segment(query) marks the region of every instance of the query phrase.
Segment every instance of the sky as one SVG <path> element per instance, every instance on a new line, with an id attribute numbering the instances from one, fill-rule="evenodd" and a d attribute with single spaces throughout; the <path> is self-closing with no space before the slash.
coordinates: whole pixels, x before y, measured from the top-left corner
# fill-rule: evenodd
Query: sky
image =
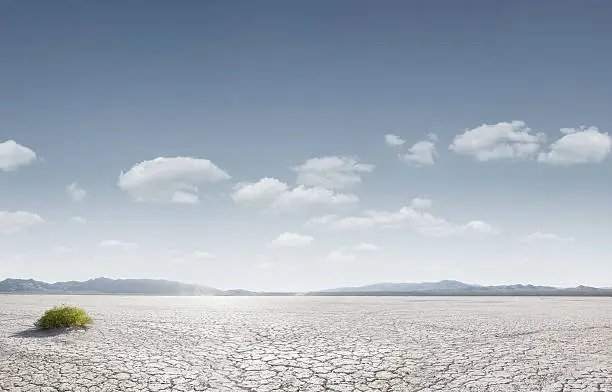
<path id="1" fill-rule="evenodd" d="M 481 284 L 532 283 L 536 284 L 612 286 L 612 162 L 610 158 L 612 123 L 611 1 L 363 1 L 104 1 L 0 1 L 0 278 L 31 278 L 48 281 L 81 280 L 102 276 L 114 278 L 162 278 L 217 287 L 259 290 L 309 290 L 383 282 L 410 282 L 452 279 Z"/>

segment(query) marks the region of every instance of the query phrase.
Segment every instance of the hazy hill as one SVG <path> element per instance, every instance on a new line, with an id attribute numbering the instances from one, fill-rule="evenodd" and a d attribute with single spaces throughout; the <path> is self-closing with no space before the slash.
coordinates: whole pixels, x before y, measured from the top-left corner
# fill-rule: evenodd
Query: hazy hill
<path id="1" fill-rule="evenodd" d="M 376 292 L 378 291 L 393 292 L 424 291 L 457 290 L 463 290 L 478 287 L 477 285 L 472 285 L 452 280 L 444 280 L 437 282 L 407 283 L 378 283 L 364 286 L 354 287 L 346 287 L 323 290 L 322 292 L 330 293 L 351 292 Z"/>
<path id="2" fill-rule="evenodd" d="M 119 279 L 97 278 L 84 281 L 73 281 L 50 283 L 32 280 L 14 279 L 6 279 L 0 282 L 0 292 L 45 293 L 67 293 L 132 294 L 157 295 L 216 295 L 221 291 L 209 287 L 164 280 L 142 279 Z"/>
<path id="3" fill-rule="evenodd" d="M 6 279 L 0 282 L 0 293 L 68 294 L 123 294 L 146 295 L 188 296 L 273 296 L 296 295 L 296 293 L 282 292 L 257 292 L 240 289 L 227 290 L 223 291 L 211 287 L 164 280 L 142 279 L 119 279 L 98 278 L 85 281 L 71 281 L 52 283 L 48 283 L 31 279 Z M 345 287 L 306 293 L 301 295 L 318 296 L 472 296 L 612 296 L 612 289 L 581 286 L 570 288 L 560 288 L 527 284 L 488 286 L 469 284 L 452 280 L 444 280 L 436 282 L 408 283 L 380 283 L 356 287 Z"/>
<path id="4" fill-rule="evenodd" d="M 408 295 L 442 295 L 457 296 L 478 295 L 485 296 L 489 295 L 530 296 L 612 296 L 612 290 L 583 286 L 572 288 L 559 288 L 548 286 L 541 286 L 526 284 L 487 286 L 466 283 L 450 280 L 444 280 L 437 282 L 411 283 L 381 283 L 363 286 L 338 288 L 309 293 L 306 295 L 319 295 L 330 296 L 339 295 L 346 296 L 350 295 L 365 296 L 383 295 L 387 296 Z"/>
<path id="5" fill-rule="evenodd" d="M 47 291 L 51 290 L 51 285 L 45 282 L 38 281 L 31 279 L 14 279 L 8 278 L 0 282 L 0 292 L 34 292 Z"/>

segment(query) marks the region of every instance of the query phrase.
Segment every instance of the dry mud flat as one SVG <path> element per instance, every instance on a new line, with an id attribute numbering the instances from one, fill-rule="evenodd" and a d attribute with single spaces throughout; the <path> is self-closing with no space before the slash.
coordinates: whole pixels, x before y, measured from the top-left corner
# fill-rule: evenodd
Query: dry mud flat
<path id="1" fill-rule="evenodd" d="M 421 391 L 612 391 L 612 299 L 550 298 L 191 298 L 93 296 L 0 296 L 0 391 Z M 95 327 L 89 331 L 47 336 L 26 331 L 38 316 L 50 306 L 63 303 L 83 306 L 94 317 Z"/>

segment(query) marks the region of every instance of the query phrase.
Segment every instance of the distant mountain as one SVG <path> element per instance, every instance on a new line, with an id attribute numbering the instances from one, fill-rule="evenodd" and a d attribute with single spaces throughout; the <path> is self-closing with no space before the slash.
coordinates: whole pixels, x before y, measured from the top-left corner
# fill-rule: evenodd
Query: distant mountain
<path id="1" fill-rule="evenodd" d="M 425 296 L 429 295 L 456 296 L 494 296 L 498 295 L 511 296 L 612 296 L 612 289 L 606 289 L 583 286 L 572 288 L 559 288 L 548 286 L 539 286 L 528 284 L 485 286 L 470 284 L 452 280 L 443 280 L 438 282 L 410 283 L 381 283 L 364 286 L 339 288 L 307 293 L 306 295 L 317 296 L 403 296 Z"/>
<path id="2" fill-rule="evenodd" d="M 585 286 L 580 286 L 572 288 L 560 288 L 527 284 L 484 286 L 451 280 L 444 280 L 436 282 L 410 283 L 380 283 L 356 287 L 345 287 L 307 293 L 273 292 L 256 292 L 242 289 L 222 290 L 204 286 L 164 280 L 142 279 L 119 279 L 98 278 L 85 281 L 71 281 L 52 283 L 48 283 L 31 279 L 6 279 L 0 282 L 0 293 L 64 294 L 116 294 L 139 295 L 188 296 L 292 296 L 296 295 L 319 296 L 612 296 L 612 288 L 600 288 Z"/>
<path id="3" fill-rule="evenodd" d="M 324 290 L 322 292 L 330 293 L 353 292 L 383 292 L 434 291 L 457 291 L 480 287 L 480 286 L 468 284 L 462 282 L 451 280 L 443 280 L 438 282 L 406 283 L 380 283 L 357 287 L 347 287 Z"/>
<path id="4" fill-rule="evenodd" d="M 26 280 L 24 279 L 14 279 L 8 278 L 0 282 L 0 292 L 32 292 L 51 291 L 51 285 L 45 282 L 38 281 L 31 279 Z"/>
<path id="5" fill-rule="evenodd" d="M 72 281 L 52 283 L 53 284 L 30 279 L 26 280 L 20 279 L 6 279 L 0 282 L 0 292 L 21 293 L 43 293 L 102 294 L 130 294 L 153 295 L 182 295 L 189 296 L 212 295 L 216 295 L 221 291 L 209 287 L 164 280 L 142 279 L 119 279 L 98 278 L 85 281 Z"/>

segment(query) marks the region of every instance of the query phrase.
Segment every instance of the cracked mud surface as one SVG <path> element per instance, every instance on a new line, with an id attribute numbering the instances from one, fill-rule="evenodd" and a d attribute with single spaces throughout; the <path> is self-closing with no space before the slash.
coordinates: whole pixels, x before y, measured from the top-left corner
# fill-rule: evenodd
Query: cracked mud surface
<path id="1" fill-rule="evenodd" d="M 0 295 L 0 391 L 316 391 L 612 391 L 612 299 L 558 298 L 315 298 L 311 297 L 261 298 L 197 298 L 86 296 L 22 296 Z M 94 327 L 89 330 L 50 335 L 29 331 L 34 321 L 48 308 L 59 303 L 84 307 L 94 319 Z"/>

